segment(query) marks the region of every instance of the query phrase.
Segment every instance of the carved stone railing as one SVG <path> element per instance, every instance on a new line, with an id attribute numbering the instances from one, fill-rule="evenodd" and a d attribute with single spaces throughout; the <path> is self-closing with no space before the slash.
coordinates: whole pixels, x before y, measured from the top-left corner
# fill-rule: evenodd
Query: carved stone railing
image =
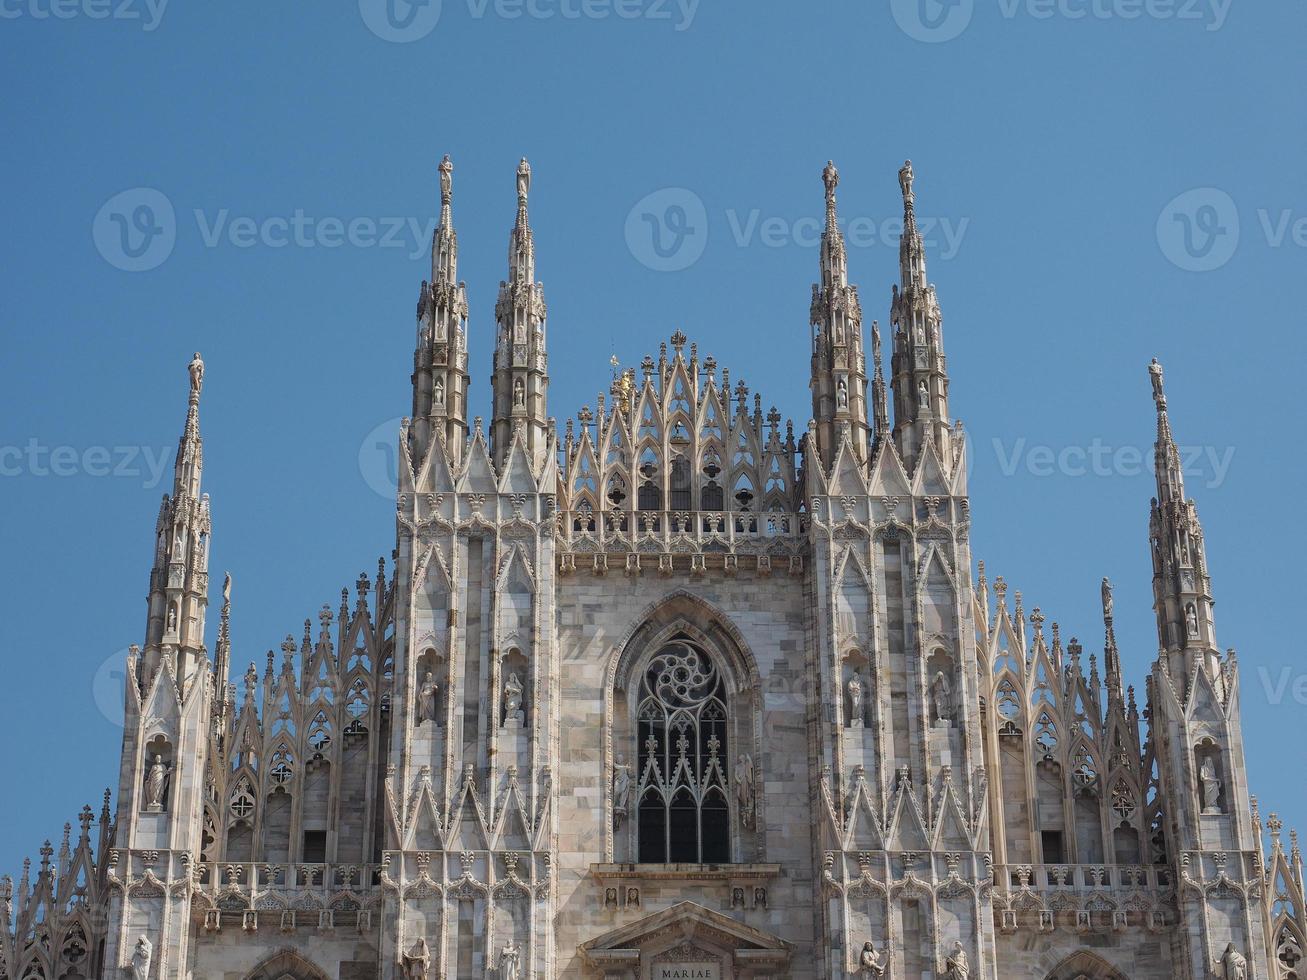
<path id="1" fill-rule="evenodd" d="M 206 932 L 217 932 L 227 927 L 238 927 L 249 933 L 259 930 L 261 924 L 289 932 L 301 927 L 315 928 L 326 933 L 346 925 L 365 933 L 373 928 L 373 910 L 378 906 L 381 894 L 377 866 L 361 864 L 286 863 L 265 862 L 202 863 L 196 869 L 192 894 L 194 912 Z"/>
<path id="2" fill-rule="evenodd" d="M 1172 886 L 1170 868 L 1165 866 L 1123 865 L 1018 865 L 996 866 L 994 870 L 996 886 L 1012 889 L 1022 888 L 1047 892 L 1099 892 L 1151 890 L 1166 890 Z"/>
<path id="3" fill-rule="evenodd" d="M 1118 931 L 1140 926 L 1155 931 L 1165 928 L 1174 902 L 1174 879 L 1170 868 L 1163 866 L 1121 865 L 1024 865 L 994 866 L 994 911 L 1001 930 L 1010 933 L 1025 927 L 1048 933 L 1062 925 L 1086 932 L 1106 927 Z"/>
<path id="4" fill-rule="evenodd" d="M 786 555 L 800 553 L 805 545 L 808 527 L 806 515 L 793 512 L 707 511 L 670 510 L 652 511 L 606 510 L 602 511 L 573 510 L 558 512 L 558 551 L 582 554 L 608 554 L 632 552 L 759 554 L 779 551 Z"/>

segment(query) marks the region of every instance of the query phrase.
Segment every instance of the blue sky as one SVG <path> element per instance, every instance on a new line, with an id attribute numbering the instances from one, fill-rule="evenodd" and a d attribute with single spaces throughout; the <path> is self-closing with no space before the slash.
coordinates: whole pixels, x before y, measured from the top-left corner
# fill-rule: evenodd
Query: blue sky
<path id="1" fill-rule="evenodd" d="M 6 200 L 0 377 L 0 581 L 7 722 L 0 780 L 25 805 L 0 807 L 0 870 L 11 872 L 117 777 L 120 731 L 113 719 L 122 650 L 142 638 L 153 523 L 184 414 L 187 360 L 200 349 L 208 365 L 202 417 L 215 524 L 212 568 L 234 574 L 236 671 L 275 646 L 393 546 L 393 513 L 374 436 L 409 410 L 413 312 L 436 202 L 436 161 L 452 153 L 462 278 L 469 283 L 474 404 L 486 412 L 495 289 L 504 272 L 516 160 L 531 157 L 538 268 L 550 306 L 551 410 L 562 420 L 607 386 L 611 354 L 631 365 L 679 328 L 802 428 L 807 418 L 807 319 L 824 161 L 841 167 L 840 205 L 866 316 L 885 320 L 896 267 L 897 168 L 914 159 L 919 213 L 934 220 L 929 265 L 943 305 L 954 409 L 973 437 L 973 551 L 1091 651 L 1102 649 L 1098 581 L 1111 576 L 1128 679 L 1139 686 L 1155 651 L 1146 534 L 1154 421 L 1145 364 L 1162 358 L 1178 440 L 1197 452 L 1188 482 L 1206 526 L 1221 645 L 1239 648 L 1250 781 L 1264 806 L 1305 827 L 1303 658 L 1294 642 L 1303 533 L 1291 517 L 1305 470 L 1300 450 L 1307 202 L 1301 96 L 1302 5 L 1228 0 L 914 0 L 817 3 L 632 0 L 451 0 L 410 8 L 402 0 L 197 4 L 152 0 L 0 0 Z M 658 249 L 641 214 L 664 215 Z"/>

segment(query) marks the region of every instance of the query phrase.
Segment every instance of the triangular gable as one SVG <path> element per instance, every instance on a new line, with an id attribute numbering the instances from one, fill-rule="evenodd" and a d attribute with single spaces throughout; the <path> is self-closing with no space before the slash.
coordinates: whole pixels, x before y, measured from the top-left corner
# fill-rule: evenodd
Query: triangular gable
<path id="1" fill-rule="evenodd" d="M 795 947 L 793 943 L 695 903 L 686 901 L 603 934 L 580 945 L 579 952 L 589 963 L 597 965 L 609 962 L 614 955 L 624 956 L 633 951 L 645 952 L 644 947 L 649 944 L 648 954 L 656 953 L 655 943 L 665 944 L 699 940 L 715 946 L 754 953 L 749 959 L 779 966 L 787 964 Z"/>

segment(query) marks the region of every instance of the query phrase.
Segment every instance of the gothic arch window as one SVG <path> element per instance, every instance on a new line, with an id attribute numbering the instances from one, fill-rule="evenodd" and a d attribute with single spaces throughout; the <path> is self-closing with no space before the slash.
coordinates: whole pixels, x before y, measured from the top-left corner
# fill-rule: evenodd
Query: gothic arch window
<path id="1" fill-rule="evenodd" d="M 689 461 L 683 456 L 678 454 L 673 457 L 671 468 L 670 499 L 670 510 L 685 511 L 691 509 L 691 478 Z"/>
<path id="2" fill-rule="evenodd" d="M 730 859 L 730 821 L 727 762 L 729 757 L 726 689 L 720 669 L 708 653 L 685 637 L 677 637 L 664 646 L 650 659 L 640 679 L 637 724 L 638 787 L 637 852 L 640 863 L 727 863 Z"/>

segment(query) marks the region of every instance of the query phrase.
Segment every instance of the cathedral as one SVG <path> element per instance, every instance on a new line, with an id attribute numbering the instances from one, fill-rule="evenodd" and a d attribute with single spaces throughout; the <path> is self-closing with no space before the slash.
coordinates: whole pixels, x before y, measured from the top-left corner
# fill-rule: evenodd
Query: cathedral
<path id="1" fill-rule="evenodd" d="M 394 551 L 259 661 L 244 667 L 231 643 L 231 578 L 210 585 L 211 502 L 203 490 L 200 406 L 205 364 L 195 354 L 172 492 L 164 497 L 154 532 L 145 639 L 127 655 L 124 736 L 117 788 L 0 889 L 0 980 L 873 980 L 1162 980 L 1287 980 L 1307 977 L 1303 863 L 1296 835 L 1260 814 L 1246 775 L 1237 655 L 1218 647 L 1202 526 L 1185 488 L 1160 364 L 1148 366 L 1156 418 L 1156 490 L 1147 527 L 1159 651 L 1138 695 L 1122 675 L 1109 580 L 1102 580 L 1102 653 L 1090 652 L 972 556 L 965 436 L 953 413 L 941 313 L 917 222 L 912 164 L 899 173 L 904 219 L 885 353 L 878 323 L 865 330 L 837 216 L 837 169 L 825 167 L 825 227 L 811 303 L 811 419 L 797 429 L 679 331 L 559 427 L 550 414 L 546 308 L 528 211 L 531 169 L 520 162 L 506 276 L 498 291 L 489 423 L 471 415 L 467 287 L 459 280 L 449 158 L 439 164 L 440 218 L 417 304 L 411 414 L 395 433 L 399 462 Z M 220 603 L 211 654 L 205 633 L 211 590 Z"/>

